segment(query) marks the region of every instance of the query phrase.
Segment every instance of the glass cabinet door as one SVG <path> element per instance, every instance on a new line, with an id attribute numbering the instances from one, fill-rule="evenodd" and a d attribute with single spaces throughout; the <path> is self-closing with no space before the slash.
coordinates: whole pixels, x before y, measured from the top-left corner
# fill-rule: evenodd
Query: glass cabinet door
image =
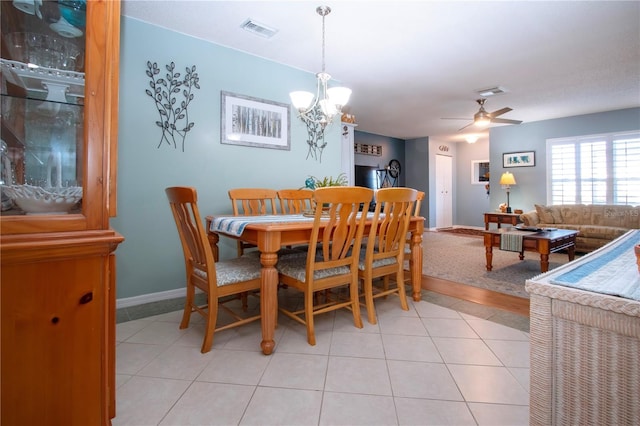
<path id="1" fill-rule="evenodd" d="M 86 1 L 14 0 L 0 2 L 2 31 L 1 66 L 2 76 L 1 99 L 1 150 L 0 175 L 2 216 L 78 213 L 82 211 L 85 133 L 84 129 Z"/>

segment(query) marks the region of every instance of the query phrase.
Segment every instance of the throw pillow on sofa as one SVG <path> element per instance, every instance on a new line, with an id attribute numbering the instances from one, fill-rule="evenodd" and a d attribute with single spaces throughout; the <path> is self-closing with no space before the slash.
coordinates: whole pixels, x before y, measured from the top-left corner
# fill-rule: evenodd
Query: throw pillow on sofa
<path id="1" fill-rule="evenodd" d="M 535 208 L 538 215 L 541 223 L 550 224 L 559 223 L 563 222 L 561 213 L 559 208 L 555 206 L 545 206 L 534 204 Z"/>

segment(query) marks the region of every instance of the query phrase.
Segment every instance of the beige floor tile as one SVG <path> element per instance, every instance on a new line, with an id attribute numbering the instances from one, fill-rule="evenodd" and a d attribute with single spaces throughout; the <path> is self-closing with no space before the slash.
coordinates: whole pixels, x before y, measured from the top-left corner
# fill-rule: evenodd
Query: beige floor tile
<path id="1" fill-rule="evenodd" d="M 515 367 L 528 368 L 530 365 L 530 347 L 529 342 L 519 341 L 493 340 L 483 340 L 486 344 L 500 360 L 502 364 L 508 367 Z"/>
<path id="2" fill-rule="evenodd" d="M 319 391 L 281 388 L 258 387 L 255 392 L 239 425 L 294 425 L 301 426 L 318 424 L 323 392 Z"/>
<path id="3" fill-rule="evenodd" d="M 444 337 L 432 337 L 433 341 L 443 359 L 446 363 L 461 364 L 490 365 L 499 366 L 504 365 L 481 339 L 452 338 Z"/>
<path id="4" fill-rule="evenodd" d="M 454 381 L 445 364 L 402 361 L 397 361 L 387 360 L 394 397 L 420 398 L 437 399 L 453 401 L 462 401 L 463 399 Z"/>
<path id="5" fill-rule="evenodd" d="M 308 345 L 304 326 L 280 314 L 275 334 L 276 348 L 272 355 L 266 356 L 259 350 L 262 337 L 260 322 L 216 333 L 212 351 L 200 354 L 204 333 L 201 317 L 194 314 L 189 329 L 178 330 L 182 310 L 117 324 L 116 377 L 117 415 L 113 426 L 125 425 L 288 424 L 302 425 L 337 424 L 465 425 L 470 424 L 528 424 L 529 336 L 520 322 L 509 328 L 509 316 L 488 307 L 472 308 L 453 297 L 445 306 L 439 301 L 442 296 L 424 291 L 424 302 L 409 301 L 410 311 L 403 311 L 396 296 L 375 300 L 378 324 L 370 325 L 366 319 L 366 309 L 362 309 L 363 329 L 354 327 L 352 313 L 345 309 L 316 316 L 316 346 Z M 279 289 L 279 300 L 298 304 L 303 300 L 290 290 Z M 486 311 L 487 317 L 501 317 L 500 324 L 467 313 L 478 309 Z M 258 309 L 257 299 L 250 298 L 251 309 Z"/>
<path id="6" fill-rule="evenodd" d="M 408 335 L 423 336 L 427 336 L 428 334 L 424 325 L 419 317 L 391 316 L 389 315 L 379 319 L 381 333 L 386 334 Z"/>
<path id="7" fill-rule="evenodd" d="M 529 410 L 528 406 L 505 405 L 474 403 L 469 403 L 469 406 L 476 419 L 479 426 L 529 426 Z"/>
<path id="8" fill-rule="evenodd" d="M 116 398 L 117 416 L 112 422 L 112 426 L 132 426 L 157 425 L 171 408 L 178 400 L 192 382 L 182 380 L 166 379 L 135 376 L 117 390 Z"/>
<path id="9" fill-rule="evenodd" d="M 212 359 L 211 351 L 203 355 L 198 347 L 182 346 L 174 345 L 169 348 L 160 354 L 139 371 L 136 375 L 143 376 L 178 379 L 193 381 L 202 372 Z"/>
<path id="10" fill-rule="evenodd" d="M 468 365 L 457 365 L 449 364 L 448 367 L 466 401 L 471 402 L 477 402 L 501 404 L 528 405 L 529 401 L 529 392 L 523 388 L 507 368 L 503 367 Z"/>
<path id="11" fill-rule="evenodd" d="M 393 425 L 397 424 L 396 412 L 393 397 L 387 396 L 367 395 L 329 392 L 324 392 L 321 415 L 319 425 L 367 426 L 372 425 Z"/>
<path id="12" fill-rule="evenodd" d="M 326 373 L 328 356 L 319 355 L 312 355 L 283 353 L 277 352 L 270 356 L 270 361 L 264 372 L 259 384 L 261 386 L 292 388 L 298 389 L 323 390 Z"/>
<path id="13" fill-rule="evenodd" d="M 198 377 L 196 381 L 216 382 L 221 383 L 251 385 L 257 385 L 271 359 L 272 358 L 264 356 L 260 351 L 241 351 L 218 349 L 213 349 L 211 353 L 210 361 Z"/>
<path id="14" fill-rule="evenodd" d="M 214 383 L 194 382 L 169 412 L 159 425 L 166 426 L 179 426 L 230 425 L 238 424 L 253 394 L 255 387 L 250 386 Z"/>
<path id="15" fill-rule="evenodd" d="M 475 426 L 476 423 L 466 403 L 462 402 L 439 400 L 407 398 L 395 398 L 395 403 L 400 426 L 414 426 L 418 425 L 431 426 Z"/>
<path id="16" fill-rule="evenodd" d="M 349 357 L 330 357 L 326 376 L 325 391 L 353 393 L 388 396 L 392 395 L 388 372 L 385 360 L 381 359 L 353 358 Z"/>
<path id="17" fill-rule="evenodd" d="M 162 352 L 168 349 L 168 346 L 164 345 L 143 344 L 123 342 L 116 346 L 116 373 L 133 375 L 137 373 Z"/>
<path id="18" fill-rule="evenodd" d="M 334 332 L 331 344 L 330 355 L 335 356 L 343 356 L 369 358 L 384 358 L 384 353 L 381 334 L 365 333 L 343 332 Z"/>
<path id="19" fill-rule="evenodd" d="M 519 330 L 496 323 L 491 321 L 479 319 L 472 319 L 467 321 L 480 337 L 484 339 L 509 340 L 528 341 L 528 334 Z"/>
<path id="20" fill-rule="evenodd" d="M 385 356 L 386 360 L 401 360 L 410 361 L 433 362 L 443 362 L 442 358 L 430 337 L 422 336 L 386 335 L 382 335 Z"/>
<path id="21" fill-rule="evenodd" d="M 479 337 L 466 321 L 459 319 L 428 318 L 427 318 L 423 318 L 422 321 L 430 336 L 435 337 L 448 337 L 471 338 L 477 338 Z"/>

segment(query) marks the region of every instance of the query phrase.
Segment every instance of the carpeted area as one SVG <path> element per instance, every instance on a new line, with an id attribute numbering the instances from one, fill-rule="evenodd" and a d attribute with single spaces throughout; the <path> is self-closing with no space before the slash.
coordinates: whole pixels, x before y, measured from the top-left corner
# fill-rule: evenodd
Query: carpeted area
<path id="1" fill-rule="evenodd" d="M 532 252 L 525 252 L 525 259 L 520 261 L 517 252 L 504 251 L 494 247 L 493 252 L 493 270 L 489 272 L 486 268 L 486 260 L 483 239 L 475 236 L 437 231 L 426 231 L 423 237 L 423 275 L 431 276 L 520 297 L 530 298 L 524 287 L 526 280 L 540 274 L 540 255 Z M 568 262 L 568 255 L 564 253 L 550 254 L 550 270 Z"/>

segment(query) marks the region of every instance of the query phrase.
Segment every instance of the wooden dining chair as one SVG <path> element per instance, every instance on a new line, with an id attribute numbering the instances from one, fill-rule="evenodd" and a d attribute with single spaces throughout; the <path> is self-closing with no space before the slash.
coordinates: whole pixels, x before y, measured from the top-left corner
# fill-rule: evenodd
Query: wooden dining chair
<path id="1" fill-rule="evenodd" d="M 307 189 L 282 189 L 277 191 L 277 196 L 280 206 L 280 212 L 283 214 L 300 214 L 306 211 L 313 211 L 314 207 L 314 198 L 313 200 L 314 191 Z"/>
<path id="2" fill-rule="evenodd" d="M 316 202 L 313 226 L 306 256 L 290 256 L 281 258 L 276 266 L 279 272 L 279 281 L 304 293 L 304 310 L 291 311 L 281 307 L 280 311 L 291 318 L 306 325 L 308 343 L 315 346 L 314 316 L 323 313 L 346 307 L 352 311 L 355 326 L 359 328 L 363 326 L 360 314 L 358 291 L 358 264 L 362 239 L 366 224 L 368 207 L 373 195 L 373 190 L 361 187 L 326 187 L 315 190 L 314 197 Z M 329 301 L 314 305 L 314 292 L 342 286 L 348 286 L 348 295 L 346 299 Z"/>
<path id="3" fill-rule="evenodd" d="M 233 216 L 260 215 L 273 215 L 277 214 L 276 205 L 277 191 L 272 189 L 262 188 L 237 188 L 227 191 L 232 204 Z M 246 249 L 255 248 L 255 245 L 237 241 L 237 249 L 238 257 L 242 256 Z"/>
<path id="4" fill-rule="evenodd" d="M 408 310 L 404 282 L 404 259 L 406 240 L 410 220 L 414 213 L 417 196 L 417 190 L 409 188 L 391 187 L 379 189 L 376 193 L 376 206 L 374 212 L 373 223 L 368 234 L 367 243 L 360 257 L 358 274 L 363 286 L 363 290 L 369 323 L 376 324 L 376 316 L 374 304 L 374 299 L 396 293 L 400 297 L 401 309 Z M 382 288 L 374 287 L 373 280 L 382 277 Z M 395 275 L 396 286 L 392 288 L 389 287 L 390 277 Z"/>
<path id="5" fill-rule="evenodd" d="M 191 187 L 170 187 L 165 189 L 177 227 L 184 255 L 186 274 L 186 300 L 180 330 L 189 327 L 191 312 L 197 312 L 205 318 L 205 333 L 201 352 L 206 353 L 211 349 L 215 332 L 242 325 L 260 319 L 260 315 L 242 317 L 224 304 L 229 299 L 228 296 L 259 290 L 261 281 L 261 265 L 258 257 L 247 256 L 214 262 L 211 247 L 201 220 L 197 204 L 197 191 Z M 216 327 L 219 307 L 225 310 L 233 318 L 233 322 Z M 197 288 L 206 294 L 206 305 L 200 307 L 195 301 L 195 292 Z"/>

